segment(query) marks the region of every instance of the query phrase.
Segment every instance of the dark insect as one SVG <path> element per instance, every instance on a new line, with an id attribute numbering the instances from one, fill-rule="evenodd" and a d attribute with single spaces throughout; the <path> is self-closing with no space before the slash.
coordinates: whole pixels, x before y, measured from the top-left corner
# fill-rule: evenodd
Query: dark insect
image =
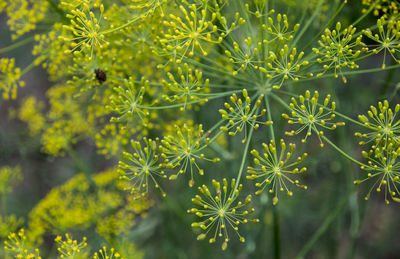
<path id="1" fill-rule="evenodd" d="M 101 83 L 105 82 L 107 79 L 106 73 L 103 70 L 99 69 L 95 69 L 95 72 L 94 70 L 96 77 L 96 79 Z"/>

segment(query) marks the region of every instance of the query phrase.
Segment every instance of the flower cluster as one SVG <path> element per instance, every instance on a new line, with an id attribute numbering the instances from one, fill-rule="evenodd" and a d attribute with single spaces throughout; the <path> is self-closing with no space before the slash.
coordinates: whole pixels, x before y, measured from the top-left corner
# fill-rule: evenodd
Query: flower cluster
<path id="1" fill-rule="evenodd" d="M 178 169 L 177 174 L 173 174 L 169 176 L 170 181 L 178 178 L 178 176 L 187 172 L 190 172 L 189 186 L 192 187 L 194 184 L 194 175 L 196 172 L 200 175 L 204 175 L 204 170 L 200 168 L 196 161 L 200 160 L 204 160 L 216 163 L 220 160 L 219 158 L 209 159 L 203 153 L 199 153 L 207 146 L 208 138 L 205 134 L 201 123 L 197 128 L 186 124 L 182 126 L 175 125 L 175 134 L 165 136 L 161 141 L 162 145 L 160 148 L 162 159 L 163 157 L 162 168 Z"/>
<path id="2" fill-rule="evenodd" d="M 126 152 L 123 153 L 124 161 L 119 161 L 119 170 L 122 179 L 130 181 L 130 185 L 131 192 L 137 195 L 144 196 L 148 194 L 148 188 L 151 181 L 155 187 L 161 190 L 163 196 L 167 195 L 161 188 L 156 178 L 166 178 L 167 176 L 161 168 L 160 163 L 161 163 L 159 155 L 159 139 L 154 140 L 145 138 L 143 140 L 144 148 L 141 143 L 137 141 L 131 141 L 131 145 L 135 150 L 133 154 Z"/>
<path id="3" fill-rule="evenodd" d="M 16 258 L 37 259 L 42 259 L 42 258 L 39 253 L 39 249 L 36 249 L 32 251 L 27 248 L 25 232 L 24 229 L 20 229 L 17 233 L 13 233 L 9 234 L 8 239 L 9 240 L 4 241 L 5 246 L 5 250 L 10 254 L 11 254 Z"/>
<path id="4" fill-rule="evenodd" d="M 201 208 L 192 208 L 187 212 L 195 215 L 202 219 L 202 221 L 192 223 L 192 227 L 201 229 L 206 232 L 198 235 L 197 239 L 202 240 L 206 238 L 208 234 L 210 234 L 209 243 L 215 243 L 217 238 L 223 238 L 222 249 L 225 250 L 230 239 L 228 233 L 228 228 L 231 227 L 238 236 L 241 242 L 246 241 L 238 232 L 240 224 L 245 224 L 249 222 L 259 222 L 258 219 L 249 220 L 247 217 L 254 212 L 254 208 L 246 209 L 245 208 L 251 201 L 251 195 L 247 196 L 244 202 L 240 201 L 237 201 L 242 188 L 241 184 L 236 188 L 237 182 L 233 178 L 229 186 L 227 179 L 224 178 L 222 184 L 216 180 L 212 180 L 212 184 L 214 188 L 215 192 L 213 195 L 205 184 L 198 188 L 201 195 L 197 195 L 192 200 L 192 202 Z"/>
<path id="5" fill-rule="evenodd" d="M 400 59 L 398 56 L 400 53 L 400 20 L 390 20 L 386 21 L 383 17 L 379 19 L 378 18 L 377 23 L 378 33 L 373 34 L 371 30 L 367 29 L 363 31 L 366 36 L 376 42 L 376 45 L 373 46 L 372 53 L 377 54 L 383 51 L 384 53 L 384 57 L 382 65 L 383 70 L 386 66 L 386 62 L 385 64 L 387 54 L 390 54 L 393 59 L 398 63 L 400 63 Z"/>
<path id="6" fill-rule="evenodd" d="M 289 124 L 298 124 L 302 126 L 295 131 L 285 132 L 286 135 L 292 136 L 297 135 L 303 131 L 303 129 L 307 131 L 306 135 L 302 140 L 302 142 L 306 142 L 307 137 L 312 135 L 312 132 L 316 133 L 319 138 L 325 134 L 322 129 L 334 130 L 338 126 L 343 126 L 345 122 L 333 122 L 336 116 L 334 112 L 336 107 L 336 103 L 331 100 L 331 96 L 328 94 L 324 100 L 323 106 L 318 103 L 319 96 L 319 92 L 315 90 L 313 97 L 308 89 L 304 95 L 299 95 L 298 101 L 293 97 L 291 98 L 290 109 L 291 113 L 290 115 L 283 113 L 282 118 L 287 119 Z M 321 146 L 323 146 L 322 140 L 320 139 Z M 328 108 L 329 103 L 332 107 Z"/>
<path id="7" fill-rule="evenodd" d="M 206 101 L 205 94 L 209 89 L 209 79 L 204 79 L 201 71 L 190 68 L 188 64 L 184 62 L 183 66 L 178 66 L 176 76 L 169 72 L 167 73 L 168 81 L 163 79 L 162 84 L 166 87 L 167 91 L 165 92 L 171 92 L 171 94 L 164 94 L 163 97 L 166 101 L 173 102 L 179 101 L 184 103 L 183 109 L 185 109 L 190 102 L 195 101 L 202 100 Z"/>
<path id="8" fill-rule="evenodd" d="M 362 38 L 362 35 L 358 36 L 354 41 L 353 36 L 356 31 L 356 27 L 350 26 L 341 31 L 341 24 L 342 23 L 338 22 L 334 30 L 326 29 L 324 35 L 321 36 L 321 40 L 319 42 L 320 48 L 313 48 L 314 52 L 321 57 L 317 59 L 317 62 L 324 64 L 323 67 L 324 71 L 316 75 L 321 76 L 328 70 L 332 68 L 334 69 L 334 76 L 338 78 L 338 71 L 341 75 L 343 68 L 355 69 L 359 67 L 354 60 L 360 55 L 361 51 L 356 49 L 356 47 L 365 45 L 361 42 Z M 346 82 L 345 76 L 342 81 Z"/>
<path id="9" fill-rule="evenodd" d="M 289 150 L 285 153 L 287 146 L 283 139 L 281 139 L 280 144 L 281 150 L 277 153 L 276 144 L 272 139 L 269 145 L 263 143 L 262 145 L 265 151 L 262 155 L 255 149 L 250 152 L 255 157 L 254 160 L 256 167 L 248 167 L 248 174 L 247 179 L 252 180 L 258 180 L 256 187 L 260 189 L 256 193 L 257 195 L 261 194 L 266 187 L 271 186 L 268 192 L 274 195 L 272 201 L 275 206 L 278 202 L 278 191 L 286 191 L 289 196 L 293 195 L 292 191 L 289 190 L 287 183 L 293 184 L 302 189 L 307 189 L 306 185 L 300 185 L 298 180 L 291 180 L 290 175 L 300 174 L 305 172 L 307 168 L 303 167 L 300 169 L 296 166 L 305 160 L 307 156 L 307 152 L 293 160 L 291 158 L 295 149 L 295 144 L 289 142 Z"/>
<path id="10" fill-rule="evenodd" d="M 93 259 L 110 259 L 119 258 L 123 259 L 119 253 L 114 250 L 116 249 L 112 248 L 109 250 L 108 251 L 106 247 L 104 247 L 97 252 L 95 252 Z"/>
<path id="11" fill-rule="evenodd" d="M 266 78 L 272 79 L 276 82 L 273 86 L 273 88 L 278 89 L 280 88 L 285 80 L 291 80 L 295 82 L 299 80 L 299 78 L 304 77 L 310 77 L 313 75 L 309 73 L 307 74 L 301 71 L 301 67 L 306 67 L 310 62 L 306 60 L 301 61 L 304 55 L 304 52 L 297 53 L 297 49 L 292 47 L 291 51 L 286 43 L 279 51 L 278 54 L 272 51 L 269 52 L 269 56 L 267 59 L 266 67 L 259 67 L 259 70 L 266 74 Z"/>
<path id="12" fill-rule="evenodd" d="M 103 19 L 104 5 L 102 4 L 99 6 L 95 5 L 93 6 L 99 8 L 100 12 L 99 18 L 96 18 L 96 15 L 90 10 L 90 6 L 86 3 L 82 5 L 83 9 L 77 9 L 71 10 L 71 14 L 67 14 L 67 18 L 69 18 L 71 23 L 70 25 L 64 25 L 63 28 L 71 32 L 71 36 L 63 38 L 66 42 L 71 42 L 70 45 L 72 49 L 71 52 L 88 50 L 92 57 L 96 48 L 102 49 L 110 44 L 104 39 L 104 33 L 101 29 L 101 23 Z"/>
<path id="13" fill-rule="evenodd" d="M 373 146 L 369 152 L 363 151 L 362 153 L 364 158 L 368 159 L 368 164 L 361 166 L 361 169 L 367 172 L 367 177 L 362 180 L 354 180 L 355 185 L 371 179 L 376 179 L 374 183 L 370 188 L 365 198 L 367 200 L 369 199 L 371 193 L 374 188 L 379 194 L 384 188 L 385 196 L 385 201 L 388 205 L 389 203 L 388 195 L 394 201 L 400 203 L 400 161 L 399 163 L 400 149 L 399 144 L 390 139 L 382 146 Z"/>
<path id="14" fill-rule="evenodd" d="M 244 130 L 245 137 L 241 142 L 245 142 L 247 138 L 247 126 L 254 127 L 252 128 L 258 129 L 260 124 L 271 125 L 273 121 L 269 121 L 263 122 L 256 119 L 263 116 L 266 112 L 266 108 L 260 111 L 261 102 L 265 95 L 260 95 L 256 101 L 254 106 L 251 108 L 251 100 L 246 89 L 243 89 L 242 93 L 244 98 L 244 101 L 235 94 L 230 97 L 231 103 L 235 106 L 233 107 L 228 103 L 224 103 L 225 109 L 220 109 L 219 111 L 223 119 L 228 121 L 228 124 L 226 126 L 222 126 L 219 128 L 223 131 L 229 132 L 229 135 L 234 136 Z"/>
<path id="15" fill-rule="evenodd" d="M 23 87 L 25 84 L 25 82 L 20 80 L 21 76 L 21 69 L 17 67 L 15 67 L 15 59 L 11 58 L 13 59 L 2 58 L 1 60 L 0 58 L 0 91 L 2 91 L 2 97 L 7 100 L 11 97 L 11 99 L 15 99 L 17 96 L 17 88 L 19 87 Z"/>
<path id="16" fill-rule="evenodd" d="M 368 117 L 364 115 L 359 115 L 358 118 L 370 132 L 366 133 L 355 132 L 355 136 L 367 140 L 365 141 L 363 140 L 359 142 L 360 145 L 364 145 L 370 142 L 374 142 L 374 144 L 379 145 L 387 143 L 391 139 L 397 143 L 400 143 L 400 122 L 396 116 L 400 110 L 400 105 L 398 104 L 395 106 L 394 111 L 389 107 L 389 102 L 386 100 L 378 103 L 378 108 L 371 106 L 368 112 Z"/>
<path id="17" fill-rule="evenodd" d="M 59 252 L 61 256 L 59 257 L 64 258 L 74 259 L 77 255 L 81 253 L 81 250 L 87 247 L 86 238 L 84 236 L 82 241 L 78 243 L 78 241 L 71 238 L 70 235 L 66 234 L 65 235 L 66 240 L 63 240 L 62 236 L 58 236 L 55 238 L 55 242 L 58 243 L 58 252 Z"/>

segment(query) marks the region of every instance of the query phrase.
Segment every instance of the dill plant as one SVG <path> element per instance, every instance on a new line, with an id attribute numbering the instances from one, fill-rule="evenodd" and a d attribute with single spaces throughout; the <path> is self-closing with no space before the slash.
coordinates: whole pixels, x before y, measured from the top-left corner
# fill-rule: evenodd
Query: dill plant
<path id="1" fill-rule="evenodd" d="M 357 19 L 345 20 L 341 13 L 347 8 L 347 1 L 294 1 L 252 0 L 139 0 L 125 1 L 91 0 L 63 1 L 42 0 L 33 2 L 28 0 L 10 1 L 0 0 L 0 10 L 7 12 L 13 39 L 17 39 L 26 32 L 33 31 L 35 36 L 21 40 L 0 51 L 3 53 L 34 41 L 32 64 L 23 69 L 16 68 L 14 58 L 2 58 L 0 64 L 0 88 L 4 99 L 16 99 L 20 87 L 24 86 L 22 76 L 36 66 L 43 66 L 54 84 L 46 93 L 49 100 L 46 111 L 40 102 L 31 98 L 23 102 L 18 117 L 27 123 L 31 135 L 40 138 L 43 152 L 55 156 L 68 156 L 77 161 L 87 180 L 95 189 L 100 187 L 92 174 L 74 153 L 74 147 L 85 139 L 94 142 L 99 153 L 119 162 L 120 178 L 135 199 L 145 199 L 156 189 L 161 190 L 160 205 L 174 198 L 174 184 L 193 193 L 192 202 L 199 207 L 186 210 L 202 220 L 191 224 L 199 240 L 207 239 L 211 243 L 219 243 L 224 251 L 232 238 L 245 242 L 246 231 L 239 229 L 247 222 L 263 223 L 253 216 L 261 207 L 243 208 L 252 203 L 251 192 L 271 201 L 274 220 L 275 259 L 280 257 L 279 238 L 279 205 L 286 200 L 278 199 L 278 194 L 295 195 L 299 191 L 290 189 L 289 183 L 309 192 L 314 191 L 304 184 L 308 152 L 295 156 L 295 147 L 310 148 L 309 140 L 316 137 L 324 149 L 331 148 L 360 167 L 366 179 L 353 181 L 358 185 L 370 179 L 376 179 L 366 197 L 370 197 L 372 190 L 383 191 L 385 203 L 400 202 L 398 157 L 400 152 L 397 116 L 399 105 L 389 109 L 389 102 L 385 100 L 357 119 L 336 107 L 334 89 L 329 89 L 323 101 L 319 97 L 318 82 L 328 79 L 338 84 L 346 83 L 353 75 L 399 69 L 400 1 L 382 0 L 360 0 Z M 332 131 L 350 124 L 362 129 L 354 135 L 361 138 L 362 158 L 346 151 L 333 140 Z M 218 163 L 226 167 L 230 162 L 223 159 L 235 143 L 242 149 L 235 170 L 219 170 Z M 383 64 L 368 70 L 359 67 L 378 55 L 383 55 Z M 304 256 L 322 233 L 318 231 L 297 256 Z M 206 122 L 197 120 L 202 110 L 209 114 Z M 94 258 L 108 257 L 105 247 Z M 301 89 L 302 95 L 296 88 L 304 85 L 317 86 L 317 88 Z M 55 22 L 49 25 L 44 19 L 48 14 Z M 372 19 L 376 23 L 364 26 L 365 19 Z M 68 255 L 67 246 L 61 244 L 62 253 Z M 175 183 L 179 181 L 188 182 L 188 188 Z M 101 70 L 105 74 L 100 80 L 97 73 Z M 220 120 L 212 120 L 219 111 Z M 47 26 L 45 31 L 38 29 L 40 25 Z M 297 10 L 284 8 L 296 5 Z M 195 188 L 203 195 L 194 194 Z M 325 225 L 334 219 L 328 218 Z M 347 136 L 351 143 L 353 136 Z"/>

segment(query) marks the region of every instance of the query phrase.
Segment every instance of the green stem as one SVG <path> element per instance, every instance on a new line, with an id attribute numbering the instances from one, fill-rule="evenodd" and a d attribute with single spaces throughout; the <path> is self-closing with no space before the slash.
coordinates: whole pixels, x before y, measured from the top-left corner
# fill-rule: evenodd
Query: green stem
<path id="1" fill-rule="evenodd" d="M 362 163 L 356 160 L 350 156 L 337 146 L 327 138 L 325 136 L 321 136 L 321 138 L 325 141 L 340 153 L 345 157 L 351 161 L 361 166 L 363 166 L 369 168 L 369 166 Z M 315 133 L 318 134 L 318 132 Z"/>
<path id="2" fill-rule="evenodd" d="M 181 103 L 177 104 L 162 106 L 145 106 L 140 105 L 136 106 L 141 109 L 156 110 L 165 109 L 178 108 L 186 106 L 186 105 L 199 103 L 204 101 L 204 99 L 200 99 L 200 100 L 193 101 L 185 103 Z M 242 90 L 235 90 L 237 91 L 233 91 L 225 92 L 221 94 L 216 94 L 206 99 L 208 100 L 215 99 L 230 95 L 234 93 L 238 93 L 244 91 Z"/>
<path id="3" fill-rule="evenodd" d="M 281 254 L 280 235 L 280 231 L 279 214 L 278 207 L 275 205 L 274 204 L 272 208 L 273 214 L 273 233 L 274 251 L 274 257 L 275 259 L 279 259 L 281 258 Z"/>
<path id="4" fill-rule="evenodd" d="M 300 251 L 295 258 L 298 259 L 302 259 L 307 253 L 327 230 L 329 226 L 336 218 L 345 207 L 348 202 L 348 201 L 353 194 L 353 192 L 350 192 L 340 203 L 335 209 L 333 212 L 330 212 L 329 216 L 327 216 L 323 223 L 312 236 L 309 240 L 303 247 Z"/>
<path id="5" fill-rule="evenodd" d="M 268 121 L 272 121 L 272 118 L 270 106 L 268 96 L 268 94 L 264 96 L 266 109 L 267 111 L 267 119 Z M 267 126 L 268 132 L 268 134 L 267 134 L 271 140 L 275 141 L 275 137 L 274 133 L 273 124 Z"/>
<path id="6" fill-rule="evenodd" d="M 243 152 L 242 160 L 240 166 L 239 172 L 237 176 L 236 183 L 234 190 L 232 193 L 232 196 L 234 196 L 236 191 L 238 187 L 240 182 L 241 176 L 244 170 L 244 167 L 246 160 L 250 143 L 252 139 L 252 136 L 254 129 L 255 128 L 251 127 L 249 134 L 246 141 L 247 141 L 246 144 L 245 148 Z"/>
<path id="7" fill-rule="evenodd" d="M 141 18 L 145 17 L 146 16 L 148 12 L 144 14 L 136 17 L 131 20 L 128 22 L 122 25 L 112 29 L 102 32 L 101 34 L 105 35 L 106 34 L 112 33 L 113 32 L 118 31 L 130 25 L 135 22 Z"/>
<path id="8" fill-rule="evenodd" d="M 34 41 L 34 36 L 30 37 L 29 37 L 25 39 L 15 43 L 9 46 L 5 47 L 1 49 L 0 50 L 0 54 L 13 50 L 19 47 Z"/>
<path id="9" fill-rule="evenodd" d="M 295 38 L 291 44 L 291 46 L 296 46 L 296 44 L 298 41 L 302 36 L 311 24 L 319 12 L 322 7 L 322 3 L 323 5 L 324 1 L 319 1 L 318 5 L 315 9 L 313 13 L 309 19 L 308 18 L 307 22 L 303 28 L 296 34 Z M 321 34 L 317 34 L 318 36 Z"/>
<path id="10" fill-rule="evenodd" d="M 30 64 L 21 71 L 21 76 L 27 73 L 31 70 L 36 66 L 35 62 L 33 62 Z"/>
<path id="11" fill-rule="evenodd" d="M 280 259 L 281 257 L 280 233 L 279 213 L 278 209 L 276 205 L 273 205 L 272 209 L 273 211 L 273 233 L 274 253 L 274 258 L 276 259 Z M 267 112 L 267 120 L 272 122 L 272 118 L 269 100 L 268 98 L 268 94 L 264 96 L 265 104 Z M 272 124 L 267 127 L 267 135 L 270 139 L 275 141 L 275 137 L 274 133 L 273 124 Z"/>

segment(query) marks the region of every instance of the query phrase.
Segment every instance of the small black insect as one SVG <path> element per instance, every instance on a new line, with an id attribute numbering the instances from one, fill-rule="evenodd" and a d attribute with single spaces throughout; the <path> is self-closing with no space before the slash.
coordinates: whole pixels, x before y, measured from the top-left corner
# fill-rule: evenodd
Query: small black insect
<path id="1" fill-rule="evenodd" d="M 106 73 L 102 70 L 100 69 L 96 69 L 94 70 L 96 77 L 96 79 L 101 83 L 105 82 L 107 79 Z"/>

